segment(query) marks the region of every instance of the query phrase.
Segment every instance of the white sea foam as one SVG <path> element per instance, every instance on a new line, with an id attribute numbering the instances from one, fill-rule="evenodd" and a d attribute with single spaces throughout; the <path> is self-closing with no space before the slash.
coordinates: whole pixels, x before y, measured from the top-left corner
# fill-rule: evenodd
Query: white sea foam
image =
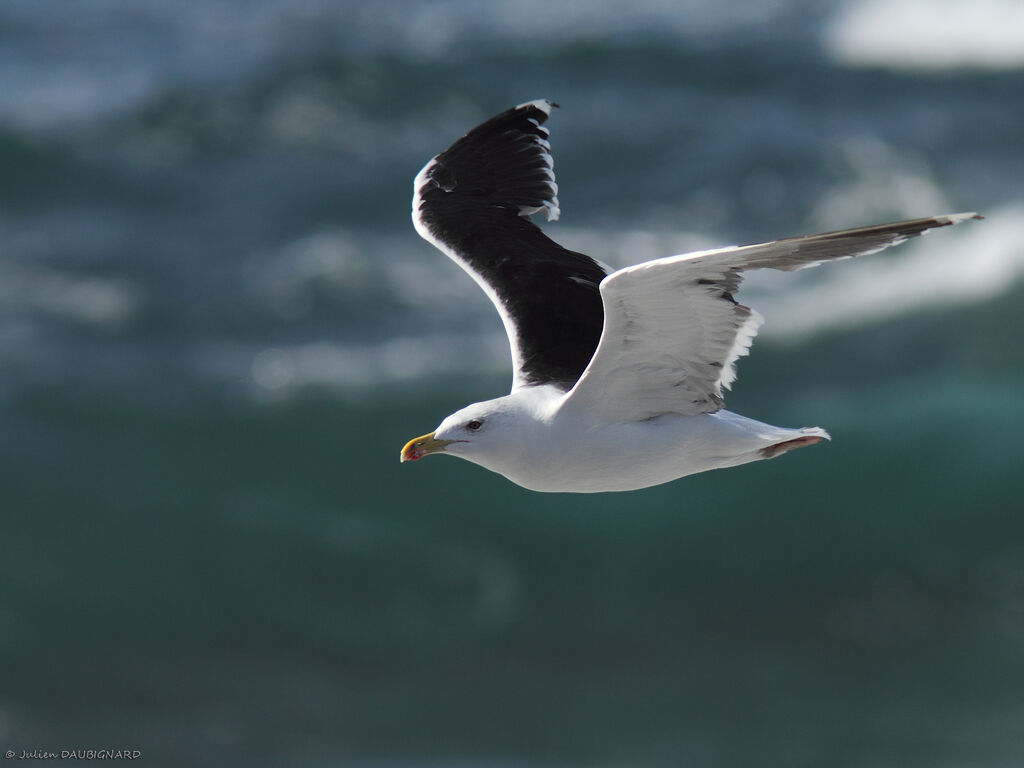
<path id="1" fill-rule="evenodd" d="M 934 70 L 965 67 L 995 69 L 1010 69 L 1024 67 L 1024 4 L 1016 0 L 862 0 L 846 4 L 823 29 L 824 48 L 837 62 L 852 66 L 879 66 L 897 69 Z"/>
<path id="2" fill-rule="evenodd" d="M 329 44 L 349 32 L 343 22 L 347 10 L 328 0 L 250 0 L 242 5 L 234 0 L 183 0 L 174 4 L 139 4 L 130 0 L 102 0 L 90 3 L 56 3 L 45 9 L 30 0 L 13 0 L 0 7 L 0 23 L 21 33 L 6 36 L 0 55 L 0 117 L 34 129 L 57 128 L 137 106 L 168 85 L 230 77 L 272 61 L 293 43 L 298 33 L 307 32 L 311 43 Z"/>
<path id="3" fill-rule="evenodd" d="M 293 319 L 306 313 L 317 293 L 330 295 L 341 301 L 350 298 L 359 300 L 375 289 L 381 291 L 394 303 L 394 309 L 411 309 L 439 317 L 490 315 L 493 311 L 489 302 L 469 278 L 445 257 L 415 235 L 410 225 L 409 233 L 401 236 L 372 234 L 331 227 L 314 231 L 280 246 L 276 251 L 255 254 L 246 266 L 244 278 L 248 292 L 284 317 Z"/>
<path id="4" fill-rule="evenodd" d="M 841 180 L 821 196 L 810 215 L 810 228 L 815 231 L 828 231 L 848 228 L 859 223 L 880 223 L 895 218 L 911 218 L 954 211 L 956 206 L 943 191 L 932 169 L 924 159 L 905 149 L 894 147 L 873 136 L 856 135 L 840 137 L 832 141 L 826 149 L 830 163 Z"/>
<path id="5" fill-rule="evenodd" d="M 7 260 L 0 260 L 0 309 L 8 313 L 42 312 L 93 325 L 117 325 L 127 320 L 141 303 L 138 290 L 126 279 L 76 275 L 42 265 L 29 265 Z"/>
<path id="6" fill-rule="evenodd" d="M 0 5 L 0 26 L 18 31 L 6 37 L 0 52 L 0 118 L 35 130 L 57 129 L 136 108 L 167 88 L 244 78 L 291 55 L 313 56 L 318 52 L 392 51 L 424 58 L 446 57 L 463 46 L 530 42 L 565 44 L 573 40 L 594 40 L 616 34 L 657 30 L 690 40 L 733 29 L 754 28 L 783 15 L 790 3 L 765 3 L 760 0 L 733 0 L 725 11 L 712 0 L 632 0 L 628 15 L 614 0 L 593 0 L 582 15 L 574 4 L 532 0 L 496 0 L 486 3 L 469 3 L 464 0 L 383 0 L 373 4 L 339 3 L 333 0 L 184 0 L 171 4 L 139 3 L 134 0 L 105 0 L 41 4 L 30 0 L 10 0 Z M 344 131 L 329 130 L 339 125 L 359 133 L 366 126 L 331 107 L 332 101 L 301 95 L 277 106 L 269 127 L 293 140 L 323 139 L 331 132 L 339 142 L 349 141 Z"/>
<path id="7" fill-rule="evenodd" d="M 554 40 L 560 42 L 597 39 L 616 33 L 657 30 L 684 39 L 699 39 L 705 36 L 765 24 L 787 12 L 789 4 L 781 2 L 766 3 L 759 0 L 734 0 L 725 8 L 713 0 L 634 0 L 624 15 L 621 3 L 610 0 L 593 0 L 587 3 L 584 15 L 574 3 L 553 3 L 546 0 L 503 0 L 499 2 L 468 4 L 459 0 L 436 0 L 435 2 L 414 4 L 395 20 L 400 23 L 393 33 L 407 38 L 407 51 L 426 56 L 446 55 L 459 40 L 498 36 L 503 40 L 545 41 Z"/>
<path id="8" fill-rule="evenodd" d="M 300 316 L 307 311 L 317 290 L 342 297 L 346 291 L 356 292 L 366 289 L 373 279 L 374 265 L 356 237 L 341 229 L 330 228 L 312 232 L 282 246 L 274 252 L 255 255 L 246 266 L 244 278 L 247 289 L 284 317 Z"/>
<path id="9" fill-rule="evenodd" d="M 499 326 L 492 332 L 395 337 L 378 343 L 348 343 L 317 341 L 254 350 L 219 346 L 207 349 L 199 366 L 216 375 L 233 377 L 239 364 L 248 359 L 249 377 L 257 396 L 273 398 L 287 397 L 304 388 L 316 388 L 340 390 L 364 389 L 382 384 L 427 380 L 439 376 L 476 375 L 503 371 L 510 366 L 507 342 Z"/>

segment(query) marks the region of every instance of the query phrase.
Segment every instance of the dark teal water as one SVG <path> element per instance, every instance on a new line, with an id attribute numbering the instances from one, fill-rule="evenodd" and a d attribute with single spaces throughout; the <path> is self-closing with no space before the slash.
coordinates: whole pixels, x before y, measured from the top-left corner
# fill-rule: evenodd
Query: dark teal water
<path id="1" fill-rule="evenodd" d="M 466 4 L 235 3 L 227 1 L 148 10 L 114 1 L 57 13 L 22 1 L 0 8 L 0 676 L 0 746 L 13 750 L 139 748 L 150 765 L 1003 767 L 1024 763 L 1024 399 L 1023 290 L 1021 70 L 861 68 L 839 64 L 823 40 L 845 5 L 781 4 L 765 17 L 745 6 L 663 8 L 641 2 L 627 20 L 602 3 L 576 13 Z M 401 467 L 397 450 L 457 407 L 505 391 L 507 353 L 496 316 L 468 279 L 413 233 L 408 217 L 411 180 L 424 161 L 489 113 L 537 96 L 563 104 L 550 121 L 564 218 L 547 231 L 618 265 L 695 247 L 956 210 L 980 209 L 989 217 L 876 259 L 912 270 L 872 272 L 845 264 L 750 287 L 769 320 L 729 399 L 730 408 L 776 424 L 826 426 L 834 442 L 773 461 L 699 476 L 637 493 L 585 496 L 532 494 L 470 464 L 440 457 Z"/>

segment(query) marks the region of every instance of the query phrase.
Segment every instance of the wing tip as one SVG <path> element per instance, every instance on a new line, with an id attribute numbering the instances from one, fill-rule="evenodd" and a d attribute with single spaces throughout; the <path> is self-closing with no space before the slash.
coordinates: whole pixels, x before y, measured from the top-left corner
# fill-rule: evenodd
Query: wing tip
<path id="1" fill-rule="evenodd" d="M 513 109 L 518 111 L 529 108 L 533 108 L 539 110 L 546 116 L 550 116 L 552 108 L 557 108 L 561 105 L 546 98 L 524 102 L 515 106 Z"/>
<path id="2" fill-rule="evenodd" d="M 950 214 L 934 217 L 940 226 L 955 225 L 973 219 L 978 220 L 982 220 L 986 217 L 976 212 L 962 212 L 960 213 Z"/>
<path id="3" fill-rule="evenodd" d="M 413 180 L 412 216 L 417 229 L 422 236 L 424 224 L 421 215 L 424 198 L 433 184 L 448 192 L 456 188 L 455 180 L 450 187 L 441 185 L 433 176 L 434 170 L 445 157 L 458 150 L 461 145 L 489 129 L 493 132 L 501 127 L 500 136 L 507 136 L 512 133 L 520 134 L 526 140 L 533 143 L 535 152 L 542 165 L 532 170 L 533 177 L 522 180 L 533 187 L 533 200 L 520 202 L 517 212 L 519 216 L 526 218 L 542 211 L 548 221 L 557 221 L 561 214 L 557 185 L 554 173 L 554 163 L 549 142 L 547 141 L 548 129 L 542 125 L 550 115 L 552 109 L 560 106 L 549 99 L 536 99 L 519 104 L 474 128 L 444 151 L 427 162 Z M 537 171 L 547 177 L 542 181 L 535 178 Z M 517 121 L 525 120 L 531 125 L 524 125 Z"/>
<path id="4" fill-rule="evenodd" d="M 547 166 L 547 171 L 549 178 L 548 185 L 552 191 L 549 198 L 542 200 L 540 206 L 521 206 L 519 210 L 519 216 L 528 217 L 542 211 L 548 222 L 557 221 L 561 214 L 559 201 L 557 196 L 558 188 L 554 180 L 554 164 L 549 143 L 538 136 L 535 140 L 540 148 L 541 154 Z M 560 108 L 559 104 L 546 98 L 524 102 L 513 107 L 513 111 L 534 109 L 542 113 L 545 119 L 549 117 L 553 108 Z M 538 128 L 546 134 L 547 130 L 538 124 Z"/>

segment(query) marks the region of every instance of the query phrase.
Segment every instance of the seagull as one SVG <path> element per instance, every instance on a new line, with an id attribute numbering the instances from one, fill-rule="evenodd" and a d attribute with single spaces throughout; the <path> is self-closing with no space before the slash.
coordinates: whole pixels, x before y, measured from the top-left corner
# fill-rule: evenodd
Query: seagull
<path id="1" fill-rule="evenodd" d="M 475 463 L 533 491 L 589 493 L 643 489 L 700 472 L 766 459 L 831 438 L 823 428 L 780 428 L 725 410 L 723 396 L 735 379 L 735 362 L 747 353 L 763 318 L 734 298 L 745 271 L 758 269 L 797 270 L 830 261 L 875 253 L 931 230 L 982 216 L 960 213 L 670 256 L 612 271 L 588 256 L 566 249 L 549 238 L 529 218 L 540 211 L 552 222 L 560 213 L 546 121 L 557 103 L 539 99 L 516 106 L 479 125 L 427 163 L 413 181 L 412 219 L 418 233 L 462 267 L 493 301 L 508 335 L 514 369 L 510 394 L 470 405 L 445 418 L 433 432 L 409 441 L 401 451 L 401 462 L 415 461 L 430 454 L 446 453 Z"/>

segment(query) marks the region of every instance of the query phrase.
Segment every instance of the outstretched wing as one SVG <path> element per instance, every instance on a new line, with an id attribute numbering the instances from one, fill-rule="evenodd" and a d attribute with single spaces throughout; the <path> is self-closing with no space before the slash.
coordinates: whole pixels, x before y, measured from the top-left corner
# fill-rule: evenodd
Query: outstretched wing
<path id="1" fill-rule="evenodd" d="M 414 181 L 412 216 L 417 232 L 455 261 L 477 281 L 498 309 L 510 341 L 514 370 L 513 387 L 553 383 L 568 391 L 590 362 L 600 338 L 604 318 L 599 286 L 607 272 L 588 256 L 565 249 L 545 236 L 528 217 L 542 210 L 551 221 L 560 215 L 547 130 L 543 126 L 554 104 L 540 99 L 507 110 L 470 131 L 424 167 Z"/>
<path id="2" fill-rule="evenodd" d="M 666 413 L 691 414 L 714 412 L 723 407 L 723 392 L 735 379 L 735 361 L 747 353 L 763 318 L 734 299 L 744 271 L 765 268 L 795 270 L 830 261 L 875 253 L 935 228 L 981 217 L 973 213 L 961 213 L 736 247 L 673 256 L 622 269 L 610 275 L 599 285 L 606 312 L 603 333 L 593 360 L 564 401 L 563 408 L 583 407 L 610 421 L 635 421 Z"/>

